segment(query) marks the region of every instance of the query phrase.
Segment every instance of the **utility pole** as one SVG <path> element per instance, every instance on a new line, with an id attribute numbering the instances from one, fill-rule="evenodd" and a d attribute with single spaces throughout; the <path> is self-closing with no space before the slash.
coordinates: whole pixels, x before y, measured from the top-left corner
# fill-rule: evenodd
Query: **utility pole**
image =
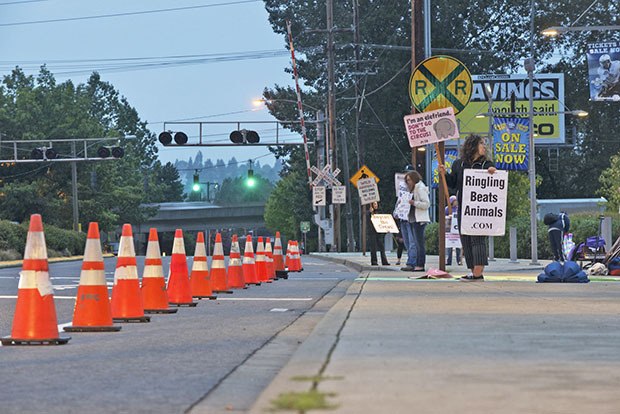
<path id="1" fill-rule="evenodd" d="M 328 42 L 327 43 L 328 75 L 328 133 L 331 153 L 329 155 L 331 163 L 332 171 L 338 167 L 337 159 L 336 130 L 336 116 L 335 93 L 335 59 L 334 52 L 333 19 L 333 0 L 326 0 Z M 340 245 L 340 205 L 333 205 L 333 220 L 334 242 L 333 249 L 338 252 L 341 250 Z"/>
<path id="2" fill-rule="evenodd" d="M 354 37 L 355 71 L 356 75 L 355 82 L 355 132 L 357 151 L 357 169 L 359 170 L 364 163 L 365 146 L 364 139 L 360 134 L 360 118 L 363 96 L 360 97 L 358 72 L 360 72 L 359 68 L 360 56 L 360 41 L 361 37 L 359 23 L 359 0 L 353 0 L 353 15 Z M 360 222 L 359 232 L 360 242 L 359 246 L 365 251 L 365 245 L 364 241 L 366 236 L 365 231 L 365 225 L 361 224 L 367 219 L 365 214 L 366 206 L 362 206 L 358 203 L 359 224 Z M 348 243 L 348 251 L 351 252 L 355 250 L 353 245 L 353 234 L 352 221 L 350 224 L 348 220 L 352 220 L 352 213 L 350 204 L 352 198 L 352 196 L 347 204 L 347 236 L 350 241 L 350 246 Z M 345 169 L 346 186 L 351 189 L 348 177 L 349 173 L 348 169 Z M 345 144 L 342 148 L 346 148 L 346 139 Z"/>

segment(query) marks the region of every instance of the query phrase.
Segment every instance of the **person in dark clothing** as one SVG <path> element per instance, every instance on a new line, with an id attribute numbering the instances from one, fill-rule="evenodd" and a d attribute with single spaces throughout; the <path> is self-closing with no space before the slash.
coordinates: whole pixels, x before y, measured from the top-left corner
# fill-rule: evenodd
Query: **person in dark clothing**
<path id="1" fill-rule="evenodd" d="M 496 169 L 494 163 L 487 155 L 484 138 L 478 135 L 470 135 L 466 139 L 461 148 L 460 157 L 453 162 L 451 172 L 446 175 L 446 181 L 448 186 L 456 190 L 459 208 L 459 225 L 462 221 L 462 213 L 468 204 L 467 200 L 463 201 L 462 197 L 464 172 L 465 169 L 485 169 L 491 174 L 495 173 Z M 470 274 L 460 278 L 461 281 L 469 282 L 474 281 L 484 281 L 483 271 L 488 262 L 487 236 L 473 236 L 460 234 L 460 237 L 467 268 L 471 270 Z M 438 169 L 445 174 L 446 170 L 445 165 L 439 165 Z"/>
<path id="2" fill-rule="evenodd" d="M 370 204 L 368 212 L 368 234 L 370 251 L 371 259 L 371 265 L 375 266 L 378 265 L 377 258 L 377 249 L 380 251 L 382 265 L 390 265 L 386 256 L 384 244 L 384 233 L 377 233 L 370 219 L 372 215 L 378 212 L 378 202 L 374 202 Z"/>
<path id="3" fill-rule="evenodd" d="M 570 222 L 568 215 L 563 212 L 558 215 L 553 213 L 545 215 L 544 221 L 548 226 L 548 234 L 550 245 L 555 261 L 566 261 L 562 247 L 563 233 L 569 230 Z"/>
<path id="4" fill-rule="evenodd" d="M 401 233 L 399 233 L 394 236 L 394 239 L 397 245 L 397 251 L 396 253 L 397 257 L 396 266 L 401 265 L 401 260 L 403 252 L 405 248 L 405 246 L 403 238 Z"/>

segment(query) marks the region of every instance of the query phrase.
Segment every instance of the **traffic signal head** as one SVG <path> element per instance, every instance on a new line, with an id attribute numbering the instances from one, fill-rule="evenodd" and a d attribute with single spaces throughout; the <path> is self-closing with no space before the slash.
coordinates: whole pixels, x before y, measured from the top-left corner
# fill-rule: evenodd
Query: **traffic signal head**
<path id="1" fill-rule="evenodd" d="M 248 170 L 246 184 L 249 187 L 254 187 L 256 183 L 256 181 L 254 177 L 253 169 L 251 168 L 249 169 Z"/>
<path id="2" fill-rule="evenodd" d="M 31 158 L 34 159 L 45 159 L 49 160 L 58 158 L 58 154 L 54 148 L 50 147 L 36 147 L 38 148 L 34 148 L 31 152 Z"/>
<path id="3" fill-rule="evenodd" d="M 231 132 L 229 137 L 231 142 L 238 144 L 255 144 L 259 143 L 260 139 L 259 135 L 256 131 L 243 129 L 241 130 L 237 130 Z"/>
<path id="4" fill-rule="evenodd" d="M 188 140 L 188 136 L 183 132 L 180 131 L 173 134 L 175 135 L 173 136 L 171 131 L 165 131 L 160 133 L 158 137 L 160 143 L 166 146 L 171 144 L 173 139 L 177 145 L 183 145 L 187 144 Z"/>
<path id="5" fill-rule="evenodd" d="M 193 184 L 192 189 L 195 193 L 196 192 L 200 191 L 200 185 L 199 178 L 199 174 L 194 174 L 193 177 Z"/>
<path id="6" fill-rule="evenodd" d="M 97 151 L 97 153 L 98 157 L 103 158 L 108 158 L 111 156 L 115 158 L 122 158 L 124 155 L 124 149 L 120 147 L 115 147 L 101 146 Z"/>

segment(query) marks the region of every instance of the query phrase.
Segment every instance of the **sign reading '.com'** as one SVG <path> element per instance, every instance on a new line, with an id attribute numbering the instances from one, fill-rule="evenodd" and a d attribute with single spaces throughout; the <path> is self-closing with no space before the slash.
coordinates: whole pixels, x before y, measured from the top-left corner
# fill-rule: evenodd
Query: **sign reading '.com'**
<path id="1" fill-rule="evenodd" d="M 500 236 L 505 235 L 508 181 L 508 172 L 499 170 L 490 175 L 487 170 L 467 169 L 464 171 L 463 192 L 461 210 L 461 234 L 480 236 Z"/>

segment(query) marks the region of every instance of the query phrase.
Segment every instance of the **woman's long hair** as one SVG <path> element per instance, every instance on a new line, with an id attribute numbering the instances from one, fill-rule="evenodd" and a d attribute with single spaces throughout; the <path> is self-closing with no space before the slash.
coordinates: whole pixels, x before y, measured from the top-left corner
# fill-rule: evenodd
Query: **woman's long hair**
<path id="1" fill-rule="evenodd" d="M 460 157 L 467 163 L 471 164 L 478 159 L 477 153 L 478 151 L 478 145 L 482 142 L 484 142 L 484 138 L 479 135 L 472 134 L 467 137 L 461 148 Z M 481 159 L 481 161 L 486 161 L 490 159 L 486 153 Z"/>
<path id="2" fill-rule="evenodd" d="M 413 185 L 414 188 L 418 182 L 422 181 L 422 178 L 420 174 L 416 171 L 408 171 L 406 175 L 411 181 Z"/>

